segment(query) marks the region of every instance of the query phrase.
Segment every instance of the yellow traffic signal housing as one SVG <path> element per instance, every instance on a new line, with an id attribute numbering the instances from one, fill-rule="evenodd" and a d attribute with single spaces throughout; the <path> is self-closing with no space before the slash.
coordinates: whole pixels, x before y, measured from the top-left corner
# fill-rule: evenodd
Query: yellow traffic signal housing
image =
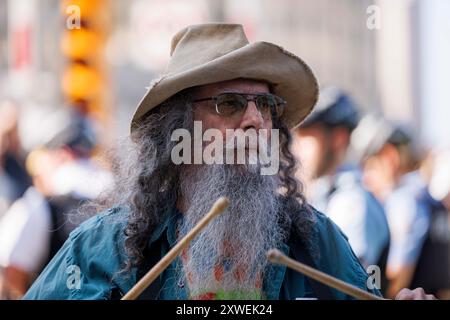
<path id="1" fill-rule="evenodd" d="M 102 48 L 102 39 L 95 31 L 83 28 L 81 29 L 75 29 L 64 33 L 62 38 L 61 47 L 63 54 L 67 57 L 74 60 L 92 61 Z"/>
<path id="2" fill-rule="evenodd" d="M 65 65 L 61 75 L 61 86 L 64 99 L 71 107 L 79 109 L 82 104 L 82 110 L 102 119 L 106 119 L 106 110 L 108 105 L 107 101 L 108 93 L 106 89 L 108 79 L 104 59 L 104 50 L 108 32 L 109 32 L 109 13 L 110 7 L 109 0 L 61 0 L 61 12 L 65 18 L 64 29 L 60 41 L 61 51 L 65 58 Z M 73 23 L 67 23 L 67 19 L 74 19 Z"/>
<path id="3" fill-rule="evenodd" d="M 91 100 L 101 93 L 100 91 L 102 86 L 102 77 L 98 70 L 87 65 L 79 63 L 71 63 L 65 70 L 62 77 L 62 87 L 64 95 L 70 100 Z"/>

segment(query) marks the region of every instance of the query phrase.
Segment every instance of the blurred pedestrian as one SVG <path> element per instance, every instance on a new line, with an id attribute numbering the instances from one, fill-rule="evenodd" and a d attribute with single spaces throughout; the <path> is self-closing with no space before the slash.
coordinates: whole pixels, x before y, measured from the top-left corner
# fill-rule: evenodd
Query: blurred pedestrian
<path id="1" fill-rule="evenodd" d="M 42 269 L 61 247 L 68 237 L 70 232 L 74 229 L 87 217 L 78 215 L 75 209 L 85 201 L 97 197 L 102 190 L 113 182 L 110 174 L 93 163 L 91 156 L 96 144 L 96 138 L 88 121 L 80 116 L 63 112 L 50 117 L 50 122 L 52 129 L 52 134 L 42 147 L 32 152 L 28 158 L 27 165 L 33 177 L 33 186 L 26 191 L 23 197 L 16 201 L 0 221 L 0 265 L 3 270 L 3 294 L 5 298 L 14 299 L 22 296 Z"/>
<path id="2" fill-rule="evenodd" d="M 0 217 L 4 214 L 10 205 L 17 199 L 22 196 L 25 191 L 31 184 L 31 179 L 25 169 L 23 158 L 24 160 L 18 133 L 18 128 L 19 110 L 15 103 L 11 100 L 7 100 L 0 101 L 0 190 Z"/>
<path id="3" fill-rule="evenodd" d="M 420 200 L 427 209 L 429 214 L 429 225 L 417 263 L 410 287 L 420 286 L 442 299 L 450 299 L 450 151 L 440 151 L 434 156 L 432 176 L 430 180 L 429 187 L 420 194 Z"/>

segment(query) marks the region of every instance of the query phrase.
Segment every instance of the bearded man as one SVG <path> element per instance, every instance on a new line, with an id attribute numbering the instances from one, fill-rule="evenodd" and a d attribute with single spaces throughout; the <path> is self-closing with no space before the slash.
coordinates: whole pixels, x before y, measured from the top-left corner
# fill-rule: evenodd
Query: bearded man
<path id="1" fill-rule="evenodd" d="M 228 209 L 205 228 L 189 246 L 139 298 L 146 299 L 291 299 L 313 297 L 321 299 L 346 299 L 350 297 L 284 267 L 268 263 L 265 256 L 268 249 L 278 248 L 288 255 L 369 292 L 379 294 L 379 290 L 370 288 L 367 274 L 358 261 L 345 237 L 331 221 L 306 203 L 300 185 L 295 179 L 295 160 L 289 149 L 291 138 L 289 129 L 300 123 L 313 108 L 318 95 L 317 82 L 309 67 L 298 57 L 273 44 L 264 42 L 249 43 L 240 24 L 205 24 L 187 27 L 174 36 L 171 47 L 171 58 L 166 74 L 154 82 L 138 107 L 131 124 L 130 149 L 120 148 L 124 159 L 118 163 L 116 188 L 97 202 L 97 210 L 108 207 L 74 231 L 63 247 L 26 294 L 25 299 L 119 299 L 195 225 L 219 197 L 226 196 L 231 201 Z M 276 175 L 262 175 L 260 169 L 264 164 L 192 163 L 175 164 L 172 152 L 177 143 L 172 136 L 173 131 L 183 129 L 192 132 L 195 121 L 201 121 L 203 131 L 213 129 L 225 135 L 227 129 L 254 130 L 267 129 L 269 134 L 279 133 L 279 166 Z M 425 297 L 423 292 L 404 292 L 406 298 Z M 244 144 L 246 151 L 252 147 Z"/>

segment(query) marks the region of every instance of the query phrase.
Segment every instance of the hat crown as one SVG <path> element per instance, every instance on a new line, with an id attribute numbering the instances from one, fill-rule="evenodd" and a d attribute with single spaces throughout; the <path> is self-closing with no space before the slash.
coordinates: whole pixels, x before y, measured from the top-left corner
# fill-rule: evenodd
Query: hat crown
<path id="1" fill-rule="evenodd" d="M 201 24 L 189 26 L 178 32 L 173 38 L 171 44 L 170 60 L 167 69 L 167 74 L 179 73 L 205 64 L 227 54 L 248 44 L 249 42 L 244 32 L 242 25 L 236 24 Z"/>

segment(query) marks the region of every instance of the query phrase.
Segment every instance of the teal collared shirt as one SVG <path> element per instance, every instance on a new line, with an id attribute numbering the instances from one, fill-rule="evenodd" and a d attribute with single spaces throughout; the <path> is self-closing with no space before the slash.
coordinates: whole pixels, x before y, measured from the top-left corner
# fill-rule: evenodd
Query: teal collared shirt
<path id="1" fill-rule="evenodd" d="M 136 269 L 126 274 L 120 273 L 127 258 L 123 248 L 125 228 L 128 214 L 126 209 L 112 208 L 88 220 L 73 232 L 64 245 L 40 275 L 25 295 L 23 299 L 111 299 L 113 292 L 127 293 L 137 281 Z M 360 288 L 379 295 L 379 290 L 367 288 L 368 276 L 351 249 L 346 238 L 335 224 L 323 214 L 316 212 L 315 234 L 316 244 L 319 254 L 314 259 L 315 266 L 322 271 Z M 299 273 L 280 265 L 270 265 L 266 273 L 263 288 L 268 300 L 280 299 L 293 300 L 299 298 L 314 297 L 315 295 L 306 277 Z M 176 242 L 176 228 L 181 215 L 178 211 L 167 214 L 160 225 L 153 231 L 148 244 L 160 243 L 161 257 L 165 255 Z M 188 299 L 188 294 L 185 285 L 178 280 L 175 272 L 180 262 L 178 257 L 160 276 L 161 289 L 159 299 Z M 333 299 L 350 299 L 350 297 L 331 288 Z M 288 255 L 292 256 L 292 249 L 287 243 L 278 248 Z"/>

